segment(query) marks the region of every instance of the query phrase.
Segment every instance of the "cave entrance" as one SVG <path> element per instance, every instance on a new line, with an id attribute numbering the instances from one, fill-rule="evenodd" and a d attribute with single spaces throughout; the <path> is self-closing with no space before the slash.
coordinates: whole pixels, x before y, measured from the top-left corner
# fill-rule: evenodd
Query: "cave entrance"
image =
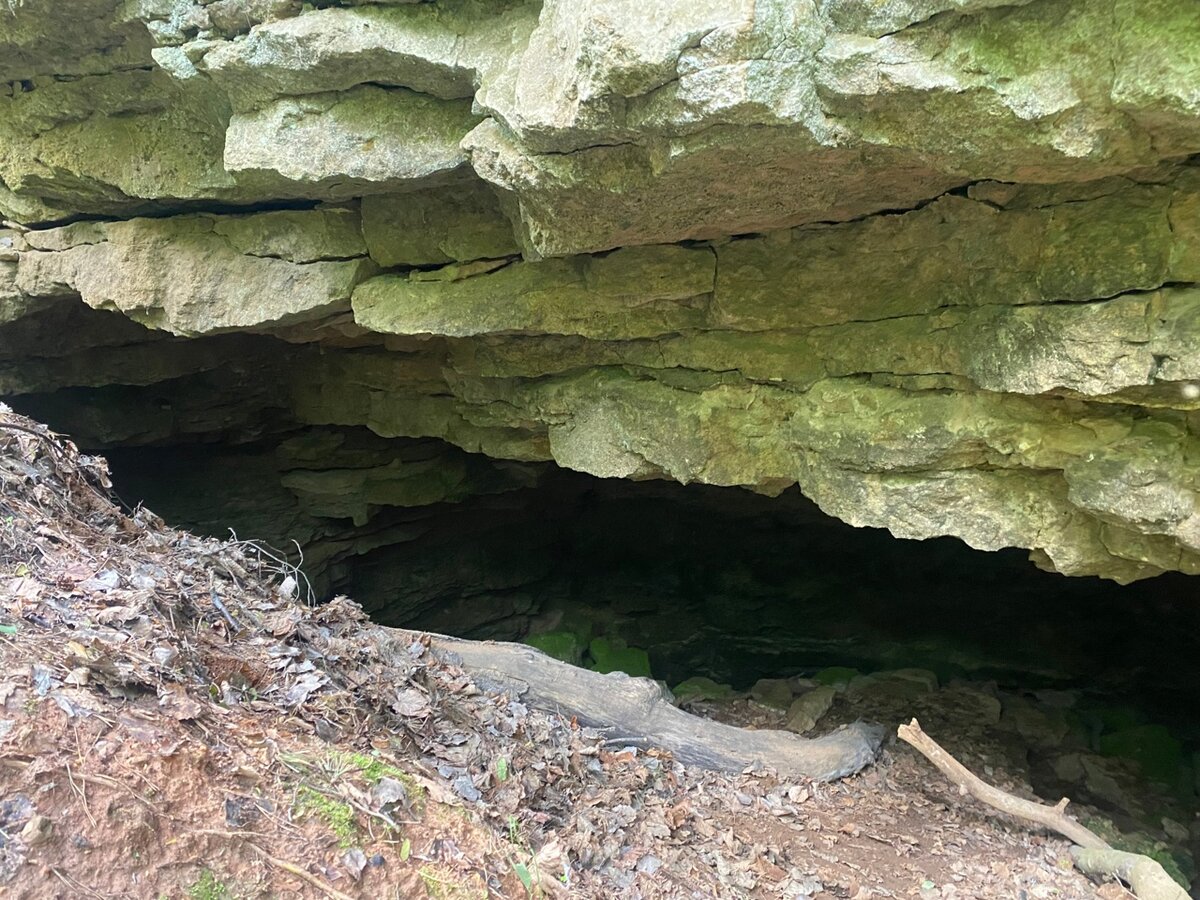
<path id="1" fill-rule="evenodd" d="M 952 538 L 918 541 L 896 539 L 883 530 L 854 528 L 825 515 L 794 488 L 772 498 L 736 488 L 603 479 L 542 464 L 508 463 L 470 455 L 437 441 L 386 441 L 355 429 L 324 429 L 265 443 L 106 449 L 118 491 L 128 504 L 143 502 L 173 524 L 224 537 L 260 538 L 278 547 L 298 545 L 319 596 L 349 593 L 379 622 L 478 639 L 526 640 L 577 664 L 647 671 L 672 685 L 699 674 L 741 689 L 763 678 L 801 676 L 832 666 L 869 670 L 926 668 L 942 679 L 989 679 L 1033 689 L 1081 688 L 1190 713 L 1200 686 L 1200 609 L 1194 577 L 1170 574 L 1124 586 L 1095 578 L 1069 578 L 1035 569 L 1023 551 L 980 552 Z"/>
<path id="2" fill-rule="evenodd" d="M 577 665 L 649 675 L 664 682 L 703 713 L 725 700 L 736 703 L 715 714 L 737 724 L 783 726 L 819 687 L 855 701 L 815 711 L 816 732 L 854 718 L 933 720 L 1003 753 L 1044 796 L 1070 795 L 1180 852 L 1185 867 L 1200 841 L 1197 795 L 1200 741 L 1195 699 L 1200 689 L 1200 610 L 1194 577 L 1172 574 L 1124 586 L 1094 578 L 1069 578 L 1037 570 L 1022 551 L 978 552 L 951 538 L 908 542 L 880 530 L 852 528 L 823 514 L 794 488 L 772 498 L 733 488 L 599 479 L 546 464 L 496 461 L 429 440 L 385 440 L 360 429 L 312 429 L 239 445 L 106 448 L 119 494 L 128 504 L 143 502 L 173 524 L 223 537 L 261 538 L 281 548 L 294 539 L 319 596 L 348 593 L 379 622 L 471 638 L 528 642 Z"/>

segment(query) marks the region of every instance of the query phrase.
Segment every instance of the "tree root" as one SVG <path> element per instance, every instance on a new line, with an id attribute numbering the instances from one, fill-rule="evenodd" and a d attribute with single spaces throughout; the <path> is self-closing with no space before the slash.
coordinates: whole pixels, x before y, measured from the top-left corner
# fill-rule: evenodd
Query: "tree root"
<path id="1" fill-rule="evenodd" d="M 1064 798 L 1055 806 L 1043 805 L 1014 796 L 979 779 L 924 732 L 915 717 L 909 725 L 899 725 L 898 736 L 921 753 L 953 783 L 958 786 L 960 793 L 969 794 L 988 806 L 1015 817 L 1036 823 L 1057 832 L 1075 843 L 1071 853 L 1077 867 L 1086 875 L 1118 878 L 1130 885 L 1139 900 L 1188 900 L 1188 895 L 1165 871 L 1159 863 L 1146 856 L 1116 850 L 1096 834 L 1064 813 L 1070 800 Z"/>

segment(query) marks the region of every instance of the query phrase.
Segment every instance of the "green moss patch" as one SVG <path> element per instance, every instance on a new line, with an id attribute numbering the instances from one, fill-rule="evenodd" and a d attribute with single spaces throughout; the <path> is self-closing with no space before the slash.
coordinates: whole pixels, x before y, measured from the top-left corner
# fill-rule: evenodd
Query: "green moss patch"
<path id="1" fill-rule="evenodd" d="M 304 814 L 310 814 L 315 816 L 332 831 L 337 838 L 340 847 L 347 848 L 355 844 L 358 838 L 358 829 L 356 824 L 354 810 L 345 802 L 339 801 L 305 785 L 299 788 L 296 795 L 295 809 Z"/>
<path id="2" fill-rule="evenodd" d="M 602 673 L 620 671 L 635 676 L 652 677 L 648 655 L 645 650 L 627 646 L 623 639 L 599 637 L 590 642 L 588 649 L 592 662 L 589 668 Z"/>
<path id="3" fill-rule="evenodd" d="M 529 645 L 556 659 L 575 665 L 579 664 L 582 660 L 586 645 L 579 635 L 569 631 L 553 631 L 540 634 L 529 635 L 524 642 Z"/>

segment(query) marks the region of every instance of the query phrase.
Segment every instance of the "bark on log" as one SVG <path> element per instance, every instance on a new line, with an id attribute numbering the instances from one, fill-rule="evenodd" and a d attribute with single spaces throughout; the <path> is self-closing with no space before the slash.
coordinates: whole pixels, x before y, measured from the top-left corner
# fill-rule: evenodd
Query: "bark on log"
<path id="1" fill-rule="evenodd" d="M 969 794 L 987 805 L 1016 817 L 1031 821 L 1056 831 L 1077 844 L 1070 852 L 1078 868 L 1087 875 L 1104 875 L 1120 879 L 1130 885 L 1138 900 L 1188 900 L 1188 895 L 1166 872 L 1158 862 L 1146 856 L 1115 850 L 1096 834 L 1064 813 L 1069 801 L 1065 797 L 1054 808 L 1022 799 L 982 781 L 921 730 L 918 720 L 913 719 L 910 724 L 898 726 L 898 736 L 919 751 L 965 794 Z"/>
<path id="2" fill-rule="evenodd" d="M 684 764 L 725 772 L 737 772 L 755 763 L 770 767 L 785 777 L 806 777 L 829 782 L 856 773 L 875 759 L 885 731 L 882 727 L 858 722 L 820 738 L 807 739 L 785 731 L 743 729 L 699 718 L 674 707 L 663 695 L 656 682 L 620 673 L 601 674 L 561 662 L 523 644 L 470 641 L 430 634 L 431 648 L 442 658 L 465 669 L 483 689 L 507 691 L 538 709 L 574 716 L 583 724 L 608 730 L 613 742 L 666 749 Z"/>

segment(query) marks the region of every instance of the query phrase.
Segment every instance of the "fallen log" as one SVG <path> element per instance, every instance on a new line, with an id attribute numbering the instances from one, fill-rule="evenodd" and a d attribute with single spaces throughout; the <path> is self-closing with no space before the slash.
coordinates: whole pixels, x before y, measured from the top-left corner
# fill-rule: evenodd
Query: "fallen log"
<path id="1" fill-rule="evenodd" d="M 1076 844 L 1071 851 L 1074 862 L 1081 871 L 1090 876 L 1103 875 L 1119 879 L 1129 884 L 1138 900 L 1189 900 L 1186 891 L 1171 878 L 1157 861 L 1142 855 L 1115 850 L 1099 836 L 1077 821 L 1067 816 L 1065 811 L 1069 801 L 1065 797 L 1054 807 L 1026 800 L 988 784 L 971 772 L 922 730 L 915 717 L 908 725 L 899 725 L 898 736 L 922 754 L 965 794 L 969 794 L 990 807 L 1018 818 L 1033 822 L 1056 831 Z"/>
<path id="2" fill-rule="evenodd" d="M 602 674 L 559 661 L 523 644 L 471 641 L 429 634 L 431 648 L 438 657 L 467 671 L 483 689 L 507 692 L 538 709 L 576 717 L 582 724 L 606 730 L 611 743 L 663 748 L 684 764 L 724 772 L 739 772 L 755 763 L 775 769 L 781 776 L 831 781 L 853 774 L 875 760 L 884 734 L 883 727 L 862 723 L 846 726 L 826 736 L 808 740 L 786 731 L 744 729 L 696 717 L 672 705 L 655 681 L 619 673 Z"/>

